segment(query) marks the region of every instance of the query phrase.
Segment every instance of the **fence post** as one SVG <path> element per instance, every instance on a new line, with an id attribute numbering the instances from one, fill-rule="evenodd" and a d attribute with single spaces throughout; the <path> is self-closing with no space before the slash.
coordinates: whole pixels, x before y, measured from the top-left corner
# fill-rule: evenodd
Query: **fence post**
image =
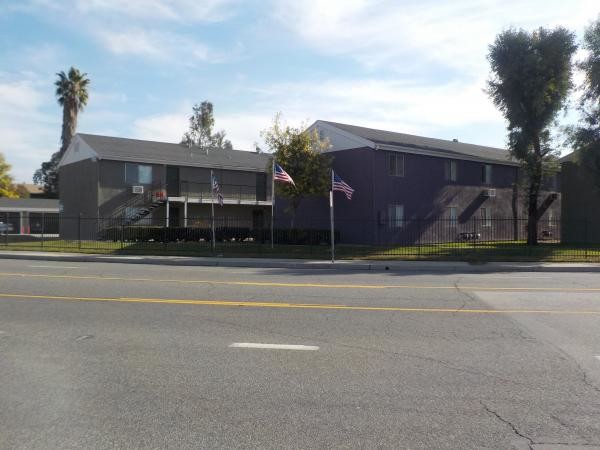
<path id="1" fill-rule="evenodd" d="M 82 215 L 81 212 L 78 216 L 78 248 L 80 251 L 81 247 L 81 223 Z"/>
<path id="2" fill-rule="evenodd" d="M 586 216 L 585 221 L 585 246 L 584 248 L 585 254 L 584 254 L 586 261 L 588 257 L 588 249 L 590 242 L 588 232 L 588 219 Z"/>
<path id="3" fill-rule="evenodd" d="M 422 255 L 421 242 L 422 244 L 422 227 L 421 218 L 417 218 L 417 240 L 416 244 L 417 244 L 418 259 L 421 259 Z"/>
<path id="4" fill-rule="evenodd" d="M 42 219 L 41 238 L 41 246 L 43 249 L 44 245 L 44 241 L 45 227 L 45 214 L 46 213 L 42 212 Z"/>
<path id="5" fill-rule="evenodd" d="M 8 235 L 9 213 L 7 212 L 5 212 L 5 223 L 6 227 L 5 232 L 5 246 L 8 246 Z"/>
<path id="6" fill-rule="evenodd" d="M 124 248 L 124 219 L 125 218 L 121 217 L 121 224 L 120 243 L 120 247 L 122 251 Z"/>

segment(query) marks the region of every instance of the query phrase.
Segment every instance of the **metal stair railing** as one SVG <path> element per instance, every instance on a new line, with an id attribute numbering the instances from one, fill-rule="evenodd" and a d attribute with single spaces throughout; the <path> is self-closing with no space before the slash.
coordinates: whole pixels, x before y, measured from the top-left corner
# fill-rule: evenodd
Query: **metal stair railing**
<path id="1" fill-rule="evenodd" d="M 115 208 L 110 216 L 110 219 L 125 218 L 127 209 L 132 208 L 140 208 L 151 205 L 154 203 L 160 203 L 166 200 L 166 185 L 160 183 L 152 185 L 149 189 L 145 189 L 144 193 L 140 195 L 135 195 L 122 204 Z"/>

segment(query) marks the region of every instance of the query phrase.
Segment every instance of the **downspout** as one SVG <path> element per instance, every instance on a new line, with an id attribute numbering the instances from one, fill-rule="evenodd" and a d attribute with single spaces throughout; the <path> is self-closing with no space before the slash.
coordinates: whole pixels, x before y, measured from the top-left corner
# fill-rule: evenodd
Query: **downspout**
<path id="1" fill-rule="evenodd" d="M 376 156 L 374 152 L 375 152 L 381 149 L 376 143 L 374 149 L 371 160 L 371 173 L 372 171 L 371 180 L 371 197 L 372 195 L 371 203 L 371 207 L 372 211 L 371 216 L 373 219 L 375 235 L 375 242 L 372 244 L 378 244 L 380 241 L 379 237 L 380 229 L 380 223 L 376 208 L 375 195 L 375 160 Z"/>

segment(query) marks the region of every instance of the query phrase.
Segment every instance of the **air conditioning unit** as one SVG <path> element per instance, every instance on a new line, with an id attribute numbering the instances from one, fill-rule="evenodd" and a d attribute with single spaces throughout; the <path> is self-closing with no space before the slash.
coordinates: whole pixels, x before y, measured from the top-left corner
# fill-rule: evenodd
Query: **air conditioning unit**
<path id="1" fill-rule="evenodd" d="M 496 197 L 496 189 L 485 189 L 483 192 L 484 197 Z"/>
<path id="2" fill-rule="evenodd" d="M 142 186 L 132 186 L 132 193 L 135 194 L 143 194 L 144 192 L 144 187 Z"/>

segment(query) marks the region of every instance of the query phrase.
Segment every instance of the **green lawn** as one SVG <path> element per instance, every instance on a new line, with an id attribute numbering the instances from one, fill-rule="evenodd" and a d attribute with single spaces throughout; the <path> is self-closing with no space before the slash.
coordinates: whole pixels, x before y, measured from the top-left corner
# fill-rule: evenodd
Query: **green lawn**
<path id="1" fill-rule="evenodd" d="M 414 246 L 389 246 L 383 247 L 342 245 L 336 246 L 336 258 L 341 259 L 403 260 L 438 260 L 491 261 L 600 261 L 600 245 L 584 247 L 580 246 L 568 246 L 555 243 L 543 243 L 536 247 L 529 247 L 523 242 L 493 242 L 465 243 L 455 243 L 433 244 Z M 117 254 L 199 256 L 254 257 L 306 258 L 327 259 L 331 256 L 329 245 L 304 246 L 298 245 L 276 245 L 272 250 L 269 244 L 260 244 L 243 242 L 218 243 L 215 252 L 207 242 L 176 242 L 168 243 L 148 242 L 76 241 L 70 241 L 58 239 L 41 239 L 10 236 L 8 243 L 3 236 L 0 240 L 0 250 L 20 250 Z"/>

